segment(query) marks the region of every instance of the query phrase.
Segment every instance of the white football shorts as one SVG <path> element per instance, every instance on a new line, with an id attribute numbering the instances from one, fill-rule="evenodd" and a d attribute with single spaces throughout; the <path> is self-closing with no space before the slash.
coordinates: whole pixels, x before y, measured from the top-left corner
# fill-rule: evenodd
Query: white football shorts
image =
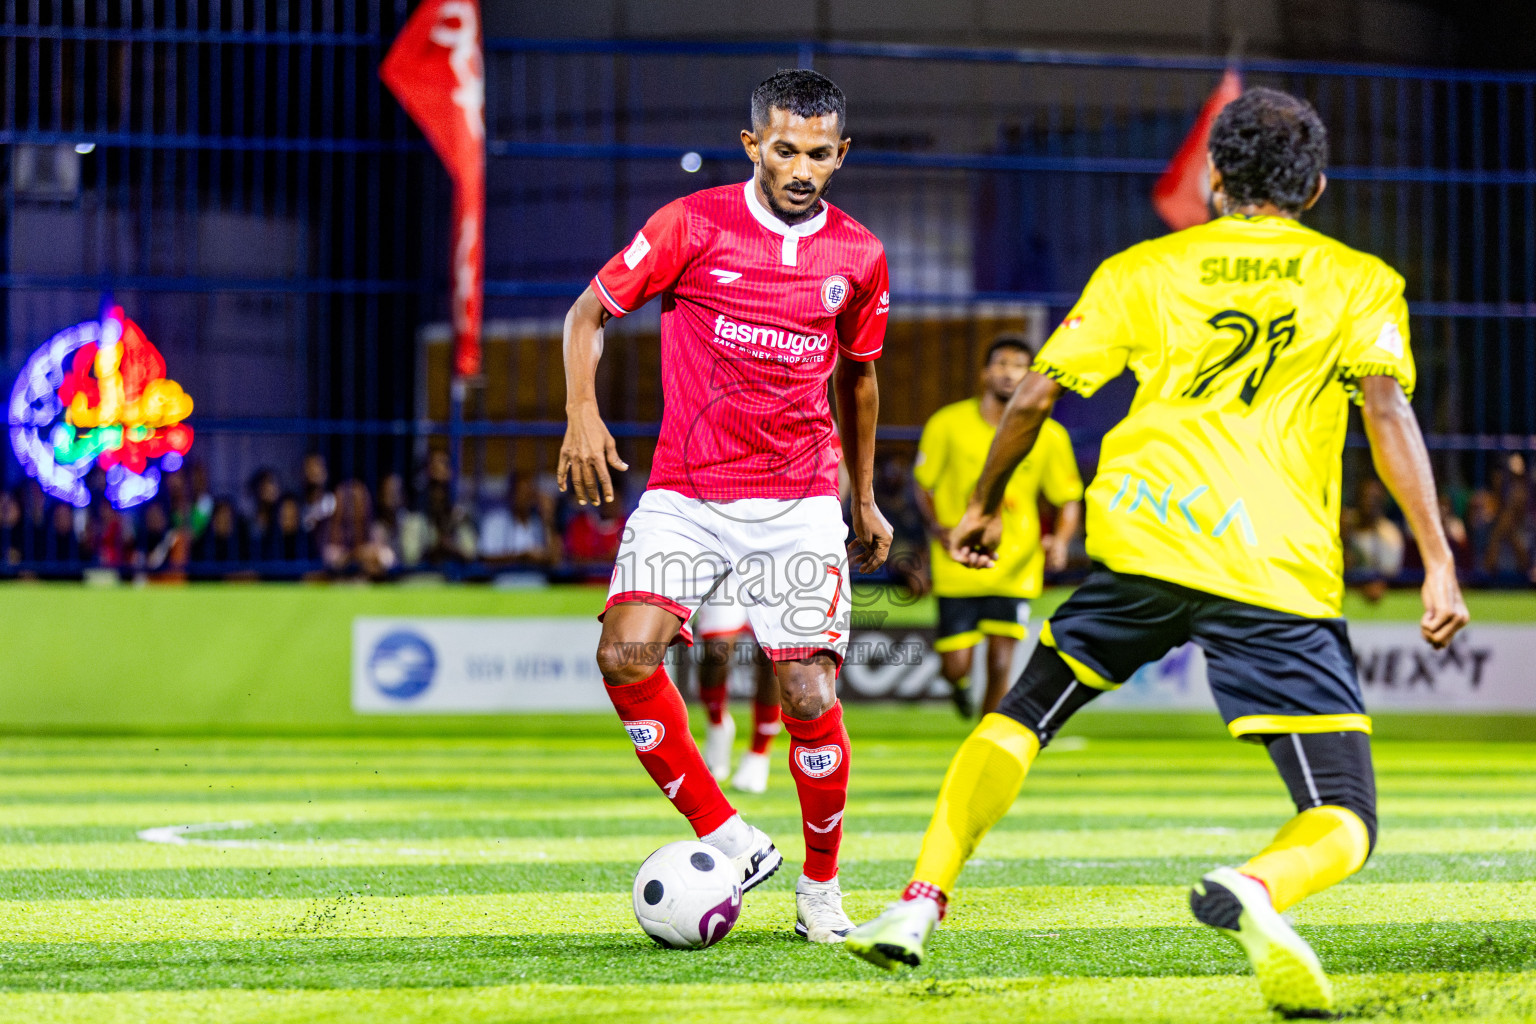
<path id="1" fill-rule="evenodd" d="M 690 623 L 693 635 L 697 639 L 711 639 L 732 637 L 749 627 L 745 606 L 740 601 L 732 600 L 718 592 L 718 587 L 717 592 L 704 601 L 695 613 Z"/>
<path id="2" fill-rule="evenodd" d="M 618 603 L 641 602 L 665 607 L 683 621 L 681 641 L 692 644 L 693 634 L 687 623 L 707 598 L 717 621 L 728 613 L 744 617 L 764 651 L 774 660 L 800 659 L 828 649 L 841 661 L 846 648 L 851 617 L 851 596 L 845 539 L 847 532 L 837 498 L 826 495 L 792 500 L 751 498 L 719 503 L 689 498 L 671 490 L 647 490 L 627 523 L 615 565 L 605 610 Z"/>

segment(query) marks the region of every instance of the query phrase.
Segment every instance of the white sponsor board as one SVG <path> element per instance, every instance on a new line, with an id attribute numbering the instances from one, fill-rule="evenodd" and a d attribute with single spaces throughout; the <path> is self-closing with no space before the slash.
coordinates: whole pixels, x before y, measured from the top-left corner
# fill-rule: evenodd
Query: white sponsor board
<path id="1" fill-rule="evenodd" d="M 493 713 L 516 711 L 575 711 L 611 709 L 594 659 L 601 626 L 590 618 L 355 618 L 352 625 L 352 708 L 366 714 Z"/>
<path id="2" fill-rule="evenodd" d="M 353 623 L 352 707 L 361 714 L 611 710 L 594 658 L 601 625 L 588 618 L 358 618 Z M 1472 625 L 1445 651 L 1435 651 L 1422 641 L 1416 623 L 1359 623 L 1350 627 L 1367 711 L 1536 712 L 1536 627 L 1498 624 Z M 933 699 L 947 696 L 947 686 L 938 676 L 939 659 L 920 632 L 857 630 L 841 680 L 843 696 L 853 699 Z M 1129 710 L 1212 710 L 1204 654 L 1190 644 L 1141 669 L 1124 686 L 1095 702 L 1096 708 Z M 733 692 L 752 693 L 750 660 L 733 672 Z M 1022 669 L 1033 643 L 1020 645 L 1014 672 Z"/>
<path id="3" fill-rule="evenodd" d="M 1436 651 L 1421 639 L 1417 623 L 1364 623 L 1349 626 L 1367 709 L 1474 711 L 1536 711 L 1536 628 L 1522 625 L 1475 624 L 1462 631 L 1445 651 Z"/>

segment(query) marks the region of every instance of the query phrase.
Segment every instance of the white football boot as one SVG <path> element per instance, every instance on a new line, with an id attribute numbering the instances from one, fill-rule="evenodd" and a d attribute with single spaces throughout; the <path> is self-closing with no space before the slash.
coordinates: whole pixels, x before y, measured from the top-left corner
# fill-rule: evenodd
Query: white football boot
<path id="1" fill-rule="evenodd" d="M 718 782 L 730 778 L 732 753 L 736 732 L 735 722 L 727 711 L 720 725 L 707 724 L 705 742 L 702 753 L 707 767 Z"/>
<path id="2" fill-rule="evenodd" d="M 796 934 L 812 942 L 823 943 L 841 943 L 854 926 L 842 908 L 842 894 L 836 878 L 825 882 L 813 881 L 802 874 L 796 884 L 797 921 L 795 927 Z"/>
<path id="3" fill-rule="evenodd" d="M 741 878 L 742 893 L 750 890 L 772 876 L 783 863 L 783 857 L 766 833 L 744 822 L 739 814 L 735 814 L 717 830 L 701 837 L 701 841 L 716 848 L 731 861 Z"/>
<path id="4" fill-rule="evenodd" d="M 1310 945 L 1297 934 L 1273 906 L 1266 886 L 1228 866 L 1207 873 L 1193 888 L 1189 899 L 1195 919 L 1232 939 L 1243 948 L 1253 967 L 1263 996 L 1269 1006 L 1288 1017 L 1332 1017 L 1334 1002 L 1330 983 Z"/>
<path id="5" fill-rule="evenodd" d="M 846 948 L 856 956 L 885 969 L 893 969 L 898 963 L 911 967 L 918 967 L 925 957 L 925 945 L 940 920 L 940 909 L 936 900 L 925 898 L 898 901 L 878 917 L 855 928 L 846 937 Z"/>
<path id="6" fill-rule="evenodd" d="M 760 794 L 766 792 L 771 760 L 769 754 L 759 754 L 748 751 L 743 754 L 731 783 L 736 790 L 749 793 Z"/>

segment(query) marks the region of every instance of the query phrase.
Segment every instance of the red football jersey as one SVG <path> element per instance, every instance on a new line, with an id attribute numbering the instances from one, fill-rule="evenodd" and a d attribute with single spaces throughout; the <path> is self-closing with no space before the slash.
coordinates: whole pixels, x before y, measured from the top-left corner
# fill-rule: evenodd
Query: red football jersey
<path id="1" fill-rule="evenodd" d="M 790 227 L 762 206 L 751 182 L 699 191 L 657 210 L 626 249 L 611 259 L 593 279 L 593 289 L 612 316 L 622 316 L 663 294 L 660 332 L 664 415 L 648 486 L 711 501 L 837 495 L 838 452 L 826 385 L 837 355 L 861 361 L 873 360 L 881 351 L 889 307 L 888 272 L 882 244 L 868 230 L 830 203 L 813 219 Z"/>

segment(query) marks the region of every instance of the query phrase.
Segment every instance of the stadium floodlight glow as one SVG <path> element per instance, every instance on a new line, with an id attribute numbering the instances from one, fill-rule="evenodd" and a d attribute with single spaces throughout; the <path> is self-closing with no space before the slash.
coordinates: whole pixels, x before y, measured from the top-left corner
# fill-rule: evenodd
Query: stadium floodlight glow
<path id="1" fill-rule="evenodd" d="M 688 173 L 695 173 L 701 169 L 702 165 L 702 157 L 697 151 L 689 151 L 682 156 L 681 161 L 681 166 L 684 171 Z"/>
<path id="2" fill-rule="evenodd" d="M 81 323 L 58 332 L 30 356 L 15 380 L 7 412 L 11 445 L 24 470 L 50 494 L 79 508 L 89 504 L 90 494 L 83 481 L 94 464 L 107 472 L 106 497 L 121 510 L 151 499 L 158 491 L 163 473 L 179 470 L 193 441 L 193 431 L 184 421 L 192 412 L 193 401 L 176 381 L 167 378 L 165 360 L 136 323 L 126 317 L 122 307 L 107 301 L 100 320 Z"/>
<path id="3" fill-rule="evenodd" d="M 80 155 L 87 155 L 93 152 L 96 147 L 95 143 L 89 142 L 76 143 L 73 148 L 76 153 Z"/>

